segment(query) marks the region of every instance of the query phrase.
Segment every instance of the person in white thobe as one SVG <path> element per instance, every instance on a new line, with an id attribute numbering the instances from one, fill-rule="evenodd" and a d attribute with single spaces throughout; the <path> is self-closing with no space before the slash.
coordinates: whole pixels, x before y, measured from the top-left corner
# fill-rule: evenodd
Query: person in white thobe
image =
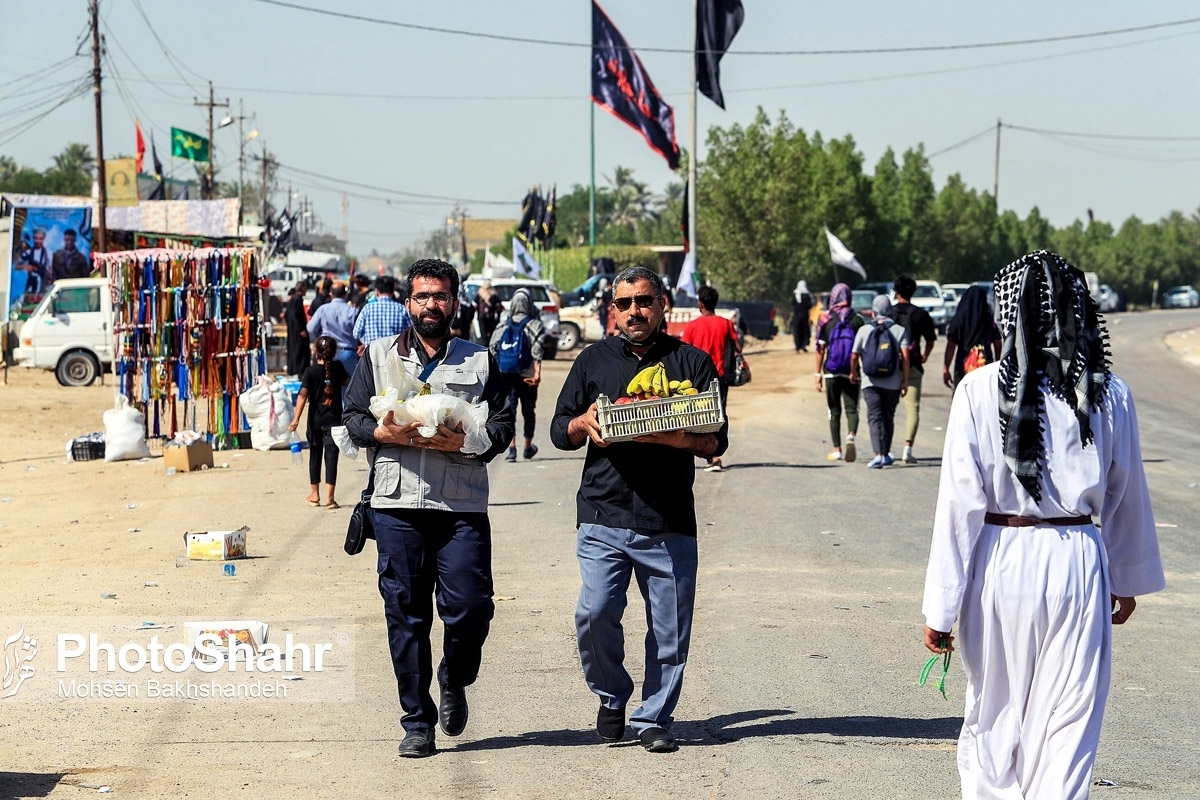
<path id="1" fill-rule="evenodd" d="M 1095 403 L 1082 406 L 1090 430 L 1083 437 L 1079 413 L 1041 377 L 1034 385 L 1041 394 L 1041 455 L 1034 466 L 1036 499 L 1014 471 L 1006 452 L 1001 403 L 1006 365 L 1003 359 L 969 373 L 956 390 L 948 423 L 937 508 L 923 603 L 927 648 L 942 653 L 941 637 L 953 648 L 952 626 L 959 622 L 958 646 L 967 676 L 965 717 L 957 750 L 963 797 L 996 800 L 1087 799 L 1109 684 L 1112 624 L 1122 624 L 1133 611 L 1135 597 L 1164 589 L 1165 581 L 1141 457 L 1136 412 L 1128 386 L 1107 371 L 1106 357 L 1091 362 L 1104 378 Z M 1073 283 L 1075 272 L 1052 272 L 1054 255 L 1042 252 L 1032 277 Z M 1016 336 L 1010 307 L 1005 353 L 1026 345 L 1030 353 L 1047 352 L 1047 342 L 1023 342 Z M 1036 338 L 1037 321 L 1024 330 L 1027 339 Z M 1038 435 L 1036 403 L 1032 433 Z"/>

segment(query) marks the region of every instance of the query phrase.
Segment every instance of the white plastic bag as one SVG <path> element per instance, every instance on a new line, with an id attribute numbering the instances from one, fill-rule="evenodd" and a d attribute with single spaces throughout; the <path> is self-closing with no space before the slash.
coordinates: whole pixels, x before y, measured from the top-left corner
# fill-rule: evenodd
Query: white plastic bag
<path id="1" fill-rule="evenodd" d="M 330 435 L 334 442 L 338 447 L 341 453 L 351 459 L 357 459 L 359 455 L 360 451 L 358 447 L 352 440 L 349 435 L 348 430 L 345 426 L 335 426 L 330 428 Z"/>
<path id="2" fill-rule="evenodd" d="M 103 417 L 105 428 L 105 462 L 146 458 L 151 456 L 145 437 L 145 415 L 129 405 L 127 400 L 122 395 L 118 407 L 104 412 Z"/>
<path id="3" fill-rule="evenodd" d="M 466 438 L 461 452 L 476 455 L 484 453 L 492 444 L 485 427 L 489 412 L 486 404 L 472 404 L 452 395 L 442 394 L 418 394 L 426 385 L 405 369 L 403 363 L 395 353 L 391 351 L 385 364 L 386 382 L 381 392 L 370 399 L 369 407 L 372 415 L 381 422 L 391 412 L 397 425 L 419 423 L 418 434 L 423 437 L 430 437 L 436 434 L 439 425 L 462 430 Z"/>
<path id="4" fill-rule="evenodd" d="M 295 414 L 286 387 L 281 383 L 261 376 L 255 385 L 241 394 L 239 398 L 240 409 L 250 423 L 251 443 L 253 448 L 259 450 L 288 449 L 290 436 L 289 427 Z"/>
<path id="5" fill-rule="evenodd" d="M 398 400 L 403 402 L 416 395 L 423 389 L 424 383 L 407 370 L 395 350 L 390 350 L 385 361 L 384 368 L 386 377 L 385 382 L 385 388 L 395 389 Z"/>

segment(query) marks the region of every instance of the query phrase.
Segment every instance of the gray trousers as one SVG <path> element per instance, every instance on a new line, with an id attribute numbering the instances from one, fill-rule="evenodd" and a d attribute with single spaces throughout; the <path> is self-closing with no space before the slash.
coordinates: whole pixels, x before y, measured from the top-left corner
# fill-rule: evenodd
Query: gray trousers
<path id="1" fill-rule="evenodd" d="M 645 674 L 641 705 L 628 719 L 635 734 L 654 726 L 669 729 L 679 697 L 689 648 L 697 566 L 697 538 L 679 534 L 642 535 L 634 531 L 583 523 L 579 528 L 577 547 L 582 583 L 576 619 L 578 645 L 586 683 L 608 709 L 624 708 L 634 691 L 633 680 L 623 665 L 625 652 L 622 619 L 631 575 L 635 577 L 646 606 L 647 625 Z"/>

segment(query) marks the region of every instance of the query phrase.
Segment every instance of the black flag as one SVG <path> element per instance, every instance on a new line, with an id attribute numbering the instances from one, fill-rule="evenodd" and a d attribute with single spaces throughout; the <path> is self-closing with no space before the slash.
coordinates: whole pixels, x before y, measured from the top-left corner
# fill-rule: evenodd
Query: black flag
<path id="1" fill-rule="evenodd" d="M 597 3 L 593 2 L 592 95 L 593 101 L 641 133 L 650 147 L 665 157 L 671 169 L 678 168 L 680 153 L 676 142 L 673 109 L 662 100 L 636 54 Z"/>
<path id="2" fill-rule="evenodd" d="M 165 181 L 162 164 L 158 156 L 152 132 L 152 141 L 151 145 L 154 176 L 158 182 L 147 198 L 149 200 L 165 200 Z"/>
<path id="3" fill-rule="evenodd" d="M 698 0 L 696 8 L 696 24 L 697 36 L 695 45 L 696 71 L 699 90 L 724 110 L 725 106 L 719 81 L 720 77 L 719 63 L 744 21 L 744 11 L 741 0 Z"/>

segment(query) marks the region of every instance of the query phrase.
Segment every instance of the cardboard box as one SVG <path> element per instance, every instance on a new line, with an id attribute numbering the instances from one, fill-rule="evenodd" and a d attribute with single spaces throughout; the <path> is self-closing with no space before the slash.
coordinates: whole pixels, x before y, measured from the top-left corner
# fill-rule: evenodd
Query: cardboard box
<path id="1" fill-rule="evenodd" d="M 238 620 L 234 621 L 214 621 L 186 622 L 187 638 L 187 646 L 191 649 L 194 656 L 198 655 L 195 644 L 202 633 L 209 633 L 219 637 L 219 642 L 215 647 L 222 651 L 228 650 L 230 640 L 234 639 L 250 647 L 252 654 L 258 655 L 260 648 L 268 641 L 269 625 L 260 621 L 248 620 Z M 206 657 L 202 659 L 205 663 L 213 663 Z"/>
<path id="2" fill-rule="evenodd" d="M 196 471 L 206 468 L 212 468 L 214 464 L 212 447 L 208 442 L 198 441 L 186 446 L 174 445 L 168 445 L 163 447 L 164 469 L 174 468 L 178 472 Z"/>
<path id="3" fill-rule="evenodd" d="M 184 534 L 187 557 L 191 560 L 227 560 L 245 558 L 247 554 L 246 545 L 246 534 L 250 528 L 246 526 L 234 531 L 189 532 Z"/>

